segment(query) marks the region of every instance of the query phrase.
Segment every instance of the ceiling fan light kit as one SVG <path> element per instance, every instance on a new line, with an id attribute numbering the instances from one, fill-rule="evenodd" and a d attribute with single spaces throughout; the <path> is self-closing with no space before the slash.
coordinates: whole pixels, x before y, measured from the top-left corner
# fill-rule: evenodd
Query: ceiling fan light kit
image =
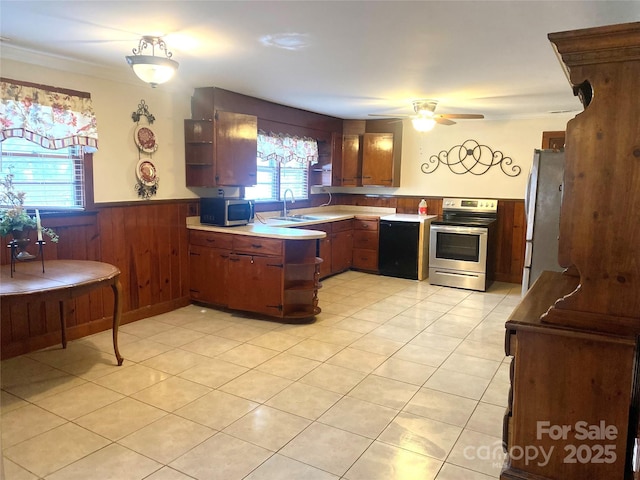
<path id="1" fill-rule="evenodd" d="M 172 53 L 167 50 L 166 43 L 159 37 L 147 36 L 143 36 L 140 41 L 138 47 L 132 50 L 133 55 L 126 56 L 127 63 L 131 66 L 134 72 L 140 79 L 149 84 L 154 88 L 158 85 L 169 81 L 174 75 L 178 68 L 179 64 L 175 60 L 171 59 Z M 164 52 L 165 56 L 156 56 L 155 52 L 156 46 L 160 50 Z M 147 48 L 151 48 L 151 55 L 142 54 Z"/>
<path id="2" fill-rule="evenodd" d="M 414 129 L 419 132 L 426 132 L 430 131 L 435 127 L 436 121 L 432 118 L 425 116 L 419 116 L 411 119 Z"/>
<path id="3" fill-rule="evenodd" d="M 450 118 L 463 119 L 483 119 L 485 115 L 479 114 L 434 114 L 439 101 L 432 99 L 414 100 L 412 103 L 415 114 L 411 115 L 397 115 L 396 117 L 411 118 L 414 129 L 419 132 L 427 132 L 432 130 L 436 123 L 442 125 L 455 125 L 456 123 Z M 388 115 L 382 115 L 370 114 L 370 116 L 383 116 L 388 117 Z"/>

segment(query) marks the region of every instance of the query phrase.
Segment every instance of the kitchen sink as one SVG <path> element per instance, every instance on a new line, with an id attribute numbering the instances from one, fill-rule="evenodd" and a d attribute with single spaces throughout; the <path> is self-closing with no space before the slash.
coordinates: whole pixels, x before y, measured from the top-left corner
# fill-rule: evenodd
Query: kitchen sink
<path id="1" fill-rule="evenodd" d="M 281 216 L 282 217 L 274 217 L 273 219 L 277 220 L 286 221 L 300 222 L 316 220 L 320 220 L 322 218 L 318 217 L 309 215 L 289 215 L 285 217 Z"/>

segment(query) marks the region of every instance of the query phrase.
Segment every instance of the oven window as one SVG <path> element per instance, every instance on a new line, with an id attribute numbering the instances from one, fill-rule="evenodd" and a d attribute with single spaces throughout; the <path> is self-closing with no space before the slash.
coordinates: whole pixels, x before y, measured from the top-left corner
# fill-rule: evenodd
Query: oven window
<path id="1" fill-rule="evenodd" d="M 437 232 L 436 249 L 436 258 L 474 262 L 478 262 L 480 253 L 480 236 L 473 234 L 465 234 L 455 233 Z"/>

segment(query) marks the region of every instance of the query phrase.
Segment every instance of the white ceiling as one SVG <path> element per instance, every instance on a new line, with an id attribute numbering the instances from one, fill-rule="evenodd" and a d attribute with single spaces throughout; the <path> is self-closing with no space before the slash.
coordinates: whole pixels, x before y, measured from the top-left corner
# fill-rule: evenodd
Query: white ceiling
<path id="1" fill-rule="evenodd" d="M 177 77 L 171 81 L 187 87 L 215 86 L 292 106 L 344 118 L 367 118 L 368 114 L 412 113 L 411 100 L 422 98 L 439 99 L 438 113 L 483 113 L 488 119 L 534 117 L 558 111 L 580 110 L 547 37 L 547 33 L 640 20 L 640 1 L 241 1 L 50 1 L 0 0 L 2 55 L 38 52 L 51 54 L 47 65 L 68 64 L 68 58 L 114 72 L 118 77 L 138 81 L 124 59 L 138 44 L 141 35 L 163 35 L 174 58 L 180 65 Z M 298 33 L 308 46 L 295 51 L 262 44 L 262 36 Z"/>

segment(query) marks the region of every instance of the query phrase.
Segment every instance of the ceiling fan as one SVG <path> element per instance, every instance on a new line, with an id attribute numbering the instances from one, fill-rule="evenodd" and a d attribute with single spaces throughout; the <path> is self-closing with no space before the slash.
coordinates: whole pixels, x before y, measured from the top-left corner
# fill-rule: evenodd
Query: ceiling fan
<path id="1" fill-rule="evenodd" d="M 411 115 L 393 115 L 393 117 L 405 117 L 410 118 L 415 129 L 422 132 L 430 131 L 434 127 L 436 123 L 443 125 L 453 125 L 456 123 L 450 119 L 483 119 L 485 115 L 479 114 L 436 114 L 435 111 L 439 101 L 432 99 L 421 99 L 412 101 L 415 114 Z M 389 115 L 382 115 L 370 114 L 370 116 L 376 116 L 389 117 Z"/>

